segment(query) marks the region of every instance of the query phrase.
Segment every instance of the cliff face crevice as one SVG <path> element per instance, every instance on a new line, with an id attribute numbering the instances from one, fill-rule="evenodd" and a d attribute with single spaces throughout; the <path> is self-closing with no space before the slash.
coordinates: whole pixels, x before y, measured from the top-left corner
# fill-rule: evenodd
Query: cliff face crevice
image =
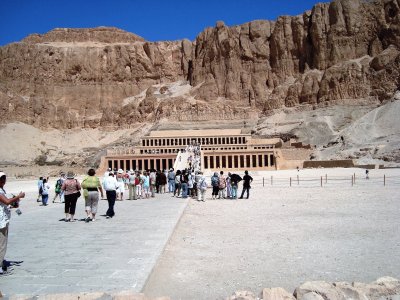
<path id="1" fill-rule="evenodd" d="M 257 20 L 237 26 L 229 27 L 219 21 L 214 28 L 208 28 L 201 32 L 194 41 L 148 42 L 138 36 L 115 28 L 71 29 L 55 29 L 43 35 L 32 34 L 20 42 L 0 47 L 0 115 L 2 122 L 19 121 L 40 127 L 68 128 L 77 127 L 92 127 L 141 122 L 169 116 L 179 111 L 183 114 L 193 112 L 192 107 L 198 105 L 210 108 L 227 105 L 245 110 L 254 110 L 261 112 L 284 106 L 290 107 L 307 103 L 316 104 L 345 99 L 353 99 L 373 97 L 383 101 L 391 97 L 399 87 L 400 33 L 400 0 L 383 0 L 372 2 L 353 0 L 337 0 L 330 3 L 317 4 L 310 10 L 298 16 L 283 16 L 274 21 Z M 168 98 L 164 95 L 154 95 L 165 84 L 187 80 L 193 88 L 189 93 Z"/>

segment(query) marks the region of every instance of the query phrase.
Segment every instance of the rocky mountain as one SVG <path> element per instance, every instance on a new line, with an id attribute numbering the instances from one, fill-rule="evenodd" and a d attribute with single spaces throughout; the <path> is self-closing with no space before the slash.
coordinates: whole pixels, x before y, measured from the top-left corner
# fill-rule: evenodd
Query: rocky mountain
<path id="1" fill-rule="evenodd" d="M 43 35 L 33 34 L 19 42 L 0 47 L 0 117 L 2 123 L 19 121 L 42 128 L 71 128 L 129 124 L 189 114 L 192 119 L 208 117 L 210 111 L 217 111 L 222 107 L 230 113 L 225 118 L 243 118 L 243 112 L 255 111 L 262 115 L 275 108 L 295 106 L 305 104 L 321 105 L 325 103 L 345 99 L 373 98 L 383 101 L 391 97 L 400 86 L 400 0 L 363 1 L 359 0 L 337 0 L 330 3 L 321 3 L 299 16 L 283 16 L 274 21 L 259 20 L 228 28 L 221 20 L 214 28 L 207 28 L 192 42 L 188 40 L 155 42 L 149 42 L 138 36 L 115 28 L 71 29 L 55 29 Z M 186 81 L 190 84 L 190 88 L 185 95 L 171 96 L 167 84 Z"/>

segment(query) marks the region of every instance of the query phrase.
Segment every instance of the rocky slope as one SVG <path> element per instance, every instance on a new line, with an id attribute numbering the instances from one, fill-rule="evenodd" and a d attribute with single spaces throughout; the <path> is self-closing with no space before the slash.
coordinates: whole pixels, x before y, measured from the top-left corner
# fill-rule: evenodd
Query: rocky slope
<path id="1" fill-rule="evenodd" d="M 115 28 L 71 29 L 56 29 L 43 35 L 34 34 L 17 43 L 10 44 L 0 48 L 0 114 L 1 122 L 19 121 L 42 128 L 66 128 L 129 124 L 189 114 L 191 119 L 203 118 L 216 119 L 208 114 L 223 107 L 230 112 L 223 118 L 232 119 L 249 117 L 243 112 L 254 111 L 263 114 L 274 108 L 297 106 L 303 104 L 317 105 L 343 99 L 373 98 L 382 101 L 391 97 L 400 85 L 400 0 L 361 1 L 357 0 L 337 0 L 330 3 L 317 4 L 309 11 L 296 17 L 283 16 L 274 21 L 259 20 L 229 28 L 219 21 L 214 28 L 208 28 L 199 34 L 195 41 L 149 42 L 138 36 Z M 169 97 L 169 89 L 162 84 L 187 81 L 191 86 L 186 96 Z M 162 100 L 156 94 L 163 94 Z"/>

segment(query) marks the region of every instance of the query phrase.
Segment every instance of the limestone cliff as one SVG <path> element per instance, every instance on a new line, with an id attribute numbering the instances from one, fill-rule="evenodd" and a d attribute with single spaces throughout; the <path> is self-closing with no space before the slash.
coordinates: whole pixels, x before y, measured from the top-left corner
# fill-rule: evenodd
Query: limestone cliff
<path id="1" fill-rule="evenodd" d="M 274 21 L 259 20 L 229 28 L 219 21 L 214 28 L 207 28 L 197 36 L 196 41 L 148 42 L 139 36 L 114 28 L 72 29 L 55 29 L 43 35 L 34 34 L 17 43 L 13 43 L 0 48 L 0 116 L 2 124 L 16 120 L 39 127 L 56 128 L 92 127 L 129 124 L 191 113 L 187 119 L 205 118 L 223 106 L 228 112 L 229 118 L 245 117 L 247 112 L 265 113 L 273 108 L 297 106 L 306 103 L 316 105 L 343 99 L 374 98 L 385 101 L 400 87 L 400 0 L 361 1 L 357 0 L 337 0 L 330 3 L 317 4 L 312 9 L 299 16 L 283 16 Z M 183 94 L 170 91 L 171 83 L 188 81 L 191 87 Z"/>

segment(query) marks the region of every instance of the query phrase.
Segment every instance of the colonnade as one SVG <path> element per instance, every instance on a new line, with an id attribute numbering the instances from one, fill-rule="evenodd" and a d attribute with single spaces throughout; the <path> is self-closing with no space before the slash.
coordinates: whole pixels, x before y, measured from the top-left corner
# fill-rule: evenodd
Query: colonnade
<path id="1" fill-rule="evenodd" d="M 108 159 L 108 168 L 114 169 L 131 170 L 129 169 L 136 170 L 142 170 L 153 169 L 160 170 L 172 168 L 174 163 L 175 158 L 146 158 L 124 159 L 119 159 L 116 158 L 112 159 Z"/>
<path id="2" fill-rule="evenodd" d="M 198 143 L 203 145 L 239 145 L 246 144 L 247 140 L 245 136 L 235 136 L 231 137 L 205 137 L 171 138 L 150 138 L 142 139 L 142 147 L 163 146 L 184 146 L 188 145 L 192 143 Z"/>
<path id="3" fill-rule="evenodd" d="M 256 153 L 253 154 L 216 154 L 204 154 L 203 163 L 204 169 L 235 169 L 244 168 L 253 169 L 260 168 L 271 167 L 275 166 L 274 154 Z"/>

